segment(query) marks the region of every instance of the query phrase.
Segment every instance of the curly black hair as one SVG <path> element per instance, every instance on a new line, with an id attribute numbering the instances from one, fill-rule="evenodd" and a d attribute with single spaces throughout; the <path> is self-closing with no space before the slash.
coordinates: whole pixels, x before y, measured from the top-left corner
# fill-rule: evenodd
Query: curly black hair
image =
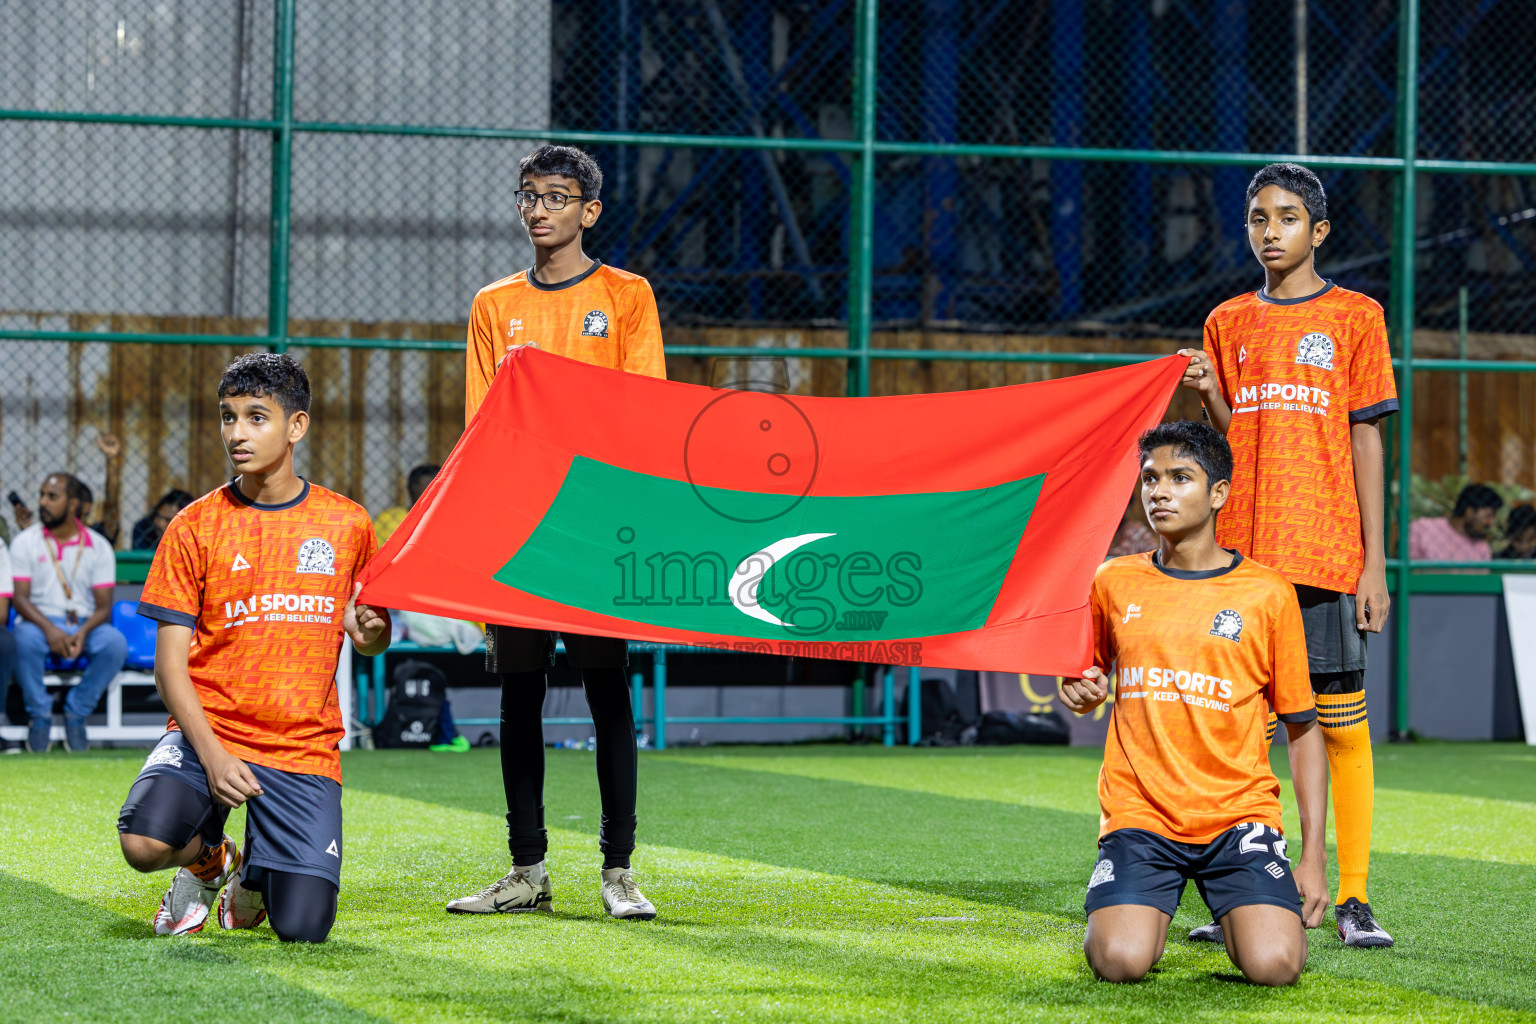
<path id="1" fill-rule="evenodd" d="M 578 183 L 583 198 L 587 200 L 599 199 L 603 183 L 603 173 L 595 158 L 579 148 L 565 145 L 545 145 L 522 158 L 519 164 L 519 182 L 528 175 L 551 176 L 560 176 L 572 179 Z"/>
<path id="2" fill-rule="evenodd" d="M 250 353 L 236 358 L 225 369 L 218 386 L 217 394 L 220 399 L 228 397 L 271 397 L 279 404 L 288 417 L 300 411 L 308 413 L 311 401 L 311 389 L 307 375 L 299 363 L 286 354 L 262 353 Z"/>
<path id="3" fill-rule="evenodd" d="M 1231 480 L 1233 463 L 1231 448 L 1225 437 L 1207 424 L 1193 421 L 1174 421 L 1161 424 L 1145 432 L 1138 440 L 1138 447 L 1143 461 L 1159 448 L 1172 447 L 1176 455 L 1193 459 L 1206 474 L 1208 489 L 1218 482 Z"/>
<path id="4" fill-rule="evenodd" d="M 1468 510 L 1488 508 L 1497 510 L 1503 506 L 1504 500 L 1494 489 L 1486 485 L 1473 483 L 1465 486 L 1459 494 L 1451 518 L 1459 517 Z"/>
<path id="5" fill-rule="evenodd" d="M 178 512 L 196 500 L 194 496 L 188 492 L 180 489 L 171 489 L 153 506 L 154 511 L 166 506 L 173 506 Z"/>
<path id="6" fill-rule="evenodd" d="M 1245 210 L 1250 207 L 1259 191 L 1270 185 L 1275 185 L 1301 198 L 1308 214 L 1310 225 L 1328 219 L 1326 195 L 1323 185 L 1315 173 L 1303 166 L 1295 163 L 1282 162 L 1267 165 L 1258 171 L 1249 182 L 1245 196 Z"/>
<path id="7" fill-rule="evenodd" d="M 1529 503 L 1512 506 L 1505 523 L 1504 534 L 1506 538 L 1514 538 L 1527 529 L 1536 528 L 1536 508 Z"/>

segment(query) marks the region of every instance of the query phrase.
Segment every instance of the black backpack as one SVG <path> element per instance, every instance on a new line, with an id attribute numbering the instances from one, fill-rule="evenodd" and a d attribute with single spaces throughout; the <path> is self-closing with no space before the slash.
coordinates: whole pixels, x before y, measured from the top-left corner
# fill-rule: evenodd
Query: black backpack
<path id="1" fill-rule="evenodd" d="M 920 746 L 944 746 L 967 745 L 964 734 L 967 730 L 967 724 L 960 715 L 953 685 L 947 679 L 930 678 L 921 680 L 919 690 Z M 908 715 L 909 693 L 898 703 L 898 715 L 904 718 Z"/>
<path id="2" fill-rule="evenodd" d="M 1043 713 L 1000 710 L 986 712 L 981 719 L 977 741 L 983 745 L 1035 744 L 1052 745 L 1067 745 L 1070 741 L 1070 730 L 1062 716 L 1053 709 Z"/>
<path id="3" fill-rule="evenodd" d="M 409 659 L 396 666 L 384 718 L 373 730 L 374 745 L 378 748 L 426 749 L 436 740 L 443 712 L 447 688 L 447 678 L 441 670 L 425 662 Z"/>

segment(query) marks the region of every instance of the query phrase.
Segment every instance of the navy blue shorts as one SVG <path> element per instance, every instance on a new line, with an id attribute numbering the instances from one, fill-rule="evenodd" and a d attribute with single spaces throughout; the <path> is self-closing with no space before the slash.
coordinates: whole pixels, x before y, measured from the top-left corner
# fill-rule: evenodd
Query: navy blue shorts
<path id="1" fill-rule="evenodd" d="M 1174 916 L 1188 880 L 1193 880 L 1216 921 L 1236 907 L 1265 903 L 1288 908 L 1301 915 L 1301 898 L 1292 874 L 1282 833 L 1260 823 L 1243 823 L 1223 833 L 1207 845 L 1177 842 L 1143 829 L 1118 829 L 1100 838 L 1098 858 L 1088 884 L 1085 908 L 1088 913 L 1104 907 L 1128 904 L 1150 906 Z"/>
<path id="2" fill-rule="evenodd" d="M 242 884 L 257 884 L 264 869 L 322 877 L 340 888 L 340 869 L 343 856 L 341 786 L 328 777 L 287 772 L 246 762 L 265 794 L 248 799 L 244 847 L 249 854 Z M 179 731 L 166 732 L 147 758 L 119 818 L 119 830 L 136 834 L 132 823 L 136 811 L 134 793 L 144 791 L 136 782 L 156 776 L 177 780 L 199 794 L 221 818 L 229 811 L 209 794 L 207 779 L 195 750 Z M 150 837 L 173 842 L 169 837 L 154 834 Z"/>

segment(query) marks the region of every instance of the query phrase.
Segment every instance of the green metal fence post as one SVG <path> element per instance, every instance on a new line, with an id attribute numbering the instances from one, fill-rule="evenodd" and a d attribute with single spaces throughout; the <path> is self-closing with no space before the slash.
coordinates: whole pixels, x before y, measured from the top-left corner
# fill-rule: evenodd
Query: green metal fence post
<path id="1" fill-rule="evenodd" d="M 1394 230 L 1392 311 L 1394 330 L 1398 337 L 1400 362 L 1398 432 L 1399 468 L 1397 553 L 1399 564 L 1396 576 L 1393 676 L 1393 731 L 1397 737 L 1406 737 L 1409 726 L 1408 688 L 1410 647 L 1409 530 L 1411 511 L 1413 395 L 1413 333 L 1415 313 L 1415 271 L 1418 38 L 1419 0 L 1401 0 L 1398 30 L 1399 42 L 1397 97 L 1397 142 L 1400 160 Z"/>
<path id="2" fill-rule="evenodd" d="M 882 742 L 884 746 L 894 746 L 896 721 L 895 688 L 894 682 L 896 670 L 895 666 L 882 666 L 882 677 L 881 716 L 884 720 L 882 727 Z"/>
<path id="3" fill-rule="evenodd" d="M 1466 476 L 1469 470 L 1468 421 L 1468 376 L 1464 371 L 1458 373 L 1458 467 L 1461 475 Z M 1458 289 L 1458 358 L 1463 362 L 1467 361 L 1468 351 L 1469 295 L 1468 287 L 1464 285 Z"/>
<path id="4" fill-rule="evenodd" d="M 293 74 L 295 11 L 296 0 L 278 0 L 275 14 L 273 88 L 273 137 L 269 242 L 269 279 L 268 342 L 273 351 L 282 352 L 287 348 L 289 302 L 289 254 L 292 146 L 293 132 Z"/>
<path id="5" fill-rule="evenodd" d="M 874 191 L 875 187 L 876 83 L 878 40 L 878 0 L 860 0 L 856 7 L 854 89 L 855 105 L 855 127 L 860 147 L 855 158 L 856 166 L 851 189 L 849 255 L 848 348 L 858 353 L 849 362 L 848 394 L 860 396 L 870 395 Z"/>
<path id="6" fill-rule="evenodd" d="M 908 679 L 906 693 L 908 719 L 907 742 L 909 746 L 917 746 L 921 739 L 921 689 L 920 666 L 913 665 L 908 668 Z"/>
<path id="7" fill-rule="evenodd" d="M 666 698 L 667 674 L 667 653 L 664 645 L 657 645 L 654 650 L 652 671 L 653 687 L 653 704 L 654 750 L 663 751 L 667 749 L 667 721 Z"/>

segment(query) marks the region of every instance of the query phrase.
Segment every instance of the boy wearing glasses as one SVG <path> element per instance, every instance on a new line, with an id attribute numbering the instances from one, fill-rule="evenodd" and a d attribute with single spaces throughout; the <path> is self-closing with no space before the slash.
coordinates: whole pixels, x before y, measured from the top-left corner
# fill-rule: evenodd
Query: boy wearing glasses
<path id="1" fill-rule="evenodd" d="M 483 288 L 474 299 L 467 333 L 466 424 L 475 416 L 507 351 L 526 345 L 598 366 L 665 378 L 662 341 L 655 298 L 645 278 L 607 266 L 583 252 L 583 236 L 600 218 L 602 173 L 592 156 L 571 146 L 547 145 L 521 160 L 516 201 L 535 254 L 534 266 Z M 501 679 L 501 759 L 512 867 L 506 875 L 478 892 L 449 902 L 450 913 L 504 913 L 552 910 L 552 887 L 544 862 L 548 844 L 543 818 L 544 744 L 542 721 L 546 669 L 554 664 L 554 635 L 544 630 L 489 624 L 486 631 L 487 669 Z M 580 671 L 596 734 L 596 765 L 603 812 L 599 842 L 602 853 L 601 893 L 606 911 L 615 918 L 650 920 L 657 911 L 638 889 L 629 865 L 634 845 L 638 763 L 634 719 L 626 673 L 628 644 L 622 639 L 562 634 L 570 665 Z"/>

